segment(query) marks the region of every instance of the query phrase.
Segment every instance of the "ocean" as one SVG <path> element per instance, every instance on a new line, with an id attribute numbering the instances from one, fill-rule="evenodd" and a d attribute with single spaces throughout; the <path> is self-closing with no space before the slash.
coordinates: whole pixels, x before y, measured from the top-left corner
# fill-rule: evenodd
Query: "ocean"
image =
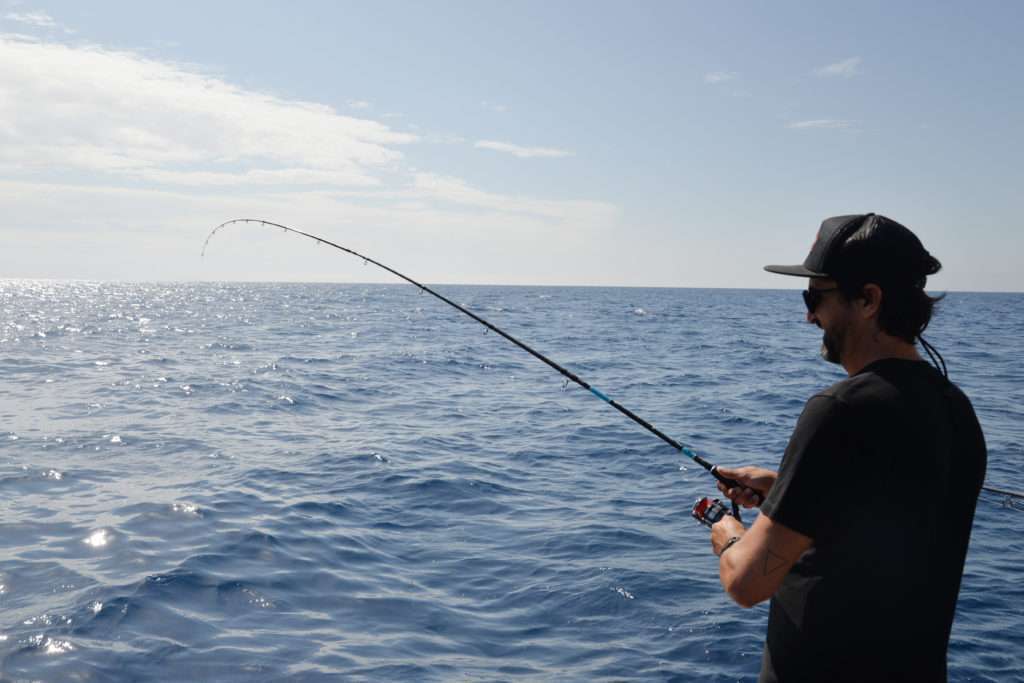
<path id="1" fill-rule="evenodd" d="M 751 681 L 759 669 L 768 609 L 741 610 L 721 590 L 707 532 L 688 515 L 695 498 L 715 494 L 714 479 L 664 443 L 516 347 L 439 301 L 408 285 L 195 283 L 108 283 L 4 280 L 0 285 L 0 672 L 4 681 L 597 681 Z M 716 464 L 776 466 L 805 399 L 843 375 L 818 357 L 820 331 L 806 323 L 798 291 L 470 286 L 436 286 L 439 291 L 539 350 Z M 972 397 L 989 447 L 988 484 L 1024 489 L 1024 295 L 950 292 L 925 336 L 945 355 L 951 378 Z M 1024 681 L 1024 512 L 985 492 L 979 502 L 949 653 L 951 681 Z M 908 485 L 907 497 L 929 495 Z"/>

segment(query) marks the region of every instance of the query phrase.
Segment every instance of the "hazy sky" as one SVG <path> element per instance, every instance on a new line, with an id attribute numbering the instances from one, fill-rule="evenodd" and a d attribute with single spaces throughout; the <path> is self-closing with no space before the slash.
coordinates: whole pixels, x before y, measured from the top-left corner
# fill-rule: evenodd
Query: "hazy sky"
<path id="1" fill-rule="evenodd" d="M 1024 291 L 1022 220 L 1024 137 L 1024 6 L 1019 2 L 661 2 L 182 2 L 0 2 L 0 277 L 395 281 L 356 260 L 277 232 L 247 226 L 217 237 L 204 260 L 199 251 L 210 228 L 231 217 L 260 217 L 321 234 L 428 282 L 753 287 L 797 287 L 803 282 L 762 272 L 762 264 L 802 262 L 822 218 L 842 213 L 881 212 L 913 228 L 946 268 L 931 281 L 935 289 Z"/>

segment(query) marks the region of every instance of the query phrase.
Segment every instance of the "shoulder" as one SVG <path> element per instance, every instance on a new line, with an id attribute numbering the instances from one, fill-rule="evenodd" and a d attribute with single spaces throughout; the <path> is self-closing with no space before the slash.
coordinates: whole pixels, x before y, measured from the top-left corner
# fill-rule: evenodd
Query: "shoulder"
<path id="1" fill-rule="evenodd" d="M 964 410 L 969 411 L 972 415 L 975 412 L 971 401 L 964 391 L 958 386 L 952 382 L 947 380 L 948 387 L 946 389 L 947 392 L 958 406 Z"/>
<path id="2" fill-rule="evenodd" d="M 811 396 L 805 404 L 797 424 L 798 428 L 830 422 L 834 422 L 850 412 L 851 403 L 857 403 L 864 392 L 862 386 L 864 382 L 861 377 L 857 376 L 843 379 Z"/>
<path id="3" fill-rule="evenodd" d="M 835 432 L 841 431 L 850 425 L 855 415 L 861 415 L 891 404 L 899 398 L 899 389 L 881 377 L 871 373 L 864 373 L 843 379 L 812 396 L 806 403 L 797 423 L 794 436 L 807 438 L 809 434 L 822 431 Z"/>
<path id="4" fill-rule="evenodd" d="M 837 382 L 810 399 L 827 398 L 837 404 L 847 407 L 853 407 L 862 404 L 888 400 L 899 395 L 901 389 L 890 378 L 882 374 L 869 370 Z"/>
<path id="5" fill-rule="evenodd" d="M 811 448 L 813 444 L 829 440 L 840 439 L 851 423 L 849 419 L 851 412 L 849 407 L 842 397 L 831 394 L 826 391 L 812 396 L 806 403 L 797 421 L 784 457 L 784 461 L 793 459 L 794 454 Z"/>

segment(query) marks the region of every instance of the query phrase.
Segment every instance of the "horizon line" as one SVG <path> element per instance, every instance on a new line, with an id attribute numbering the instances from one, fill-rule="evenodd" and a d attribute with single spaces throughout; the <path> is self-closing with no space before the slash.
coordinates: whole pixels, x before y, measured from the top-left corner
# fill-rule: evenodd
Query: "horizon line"
<path id="1" fill-rule="evenodd" d="M 244 279 L 200 280 L 168 279 L 164 280 L 69 278 L 30 277 L 0 277 L 0 282 L 16 282 L 20 281 L 41 282 L 77 282 L 103 284 L 238 284 L 292 285 L 311 284 L 368 286 L 366 285 L 416 287 L 406 282 L 382 282 L 319 280 L 266 280 Z M 434 286 L 533 288 L 674 289 L 695 289 L 753 291 L 793 291 L 799 288 L 775 287 L 697 286 L 691 285 L 617 285 L 595 284 L 523 284 L 493 283 L 427 282 L 423 281 L 425 285 Z M 940 289 L 926 289 L 931 293 L 1003 294 L 1024 294 L 1024 290 L 1000 290 Z"/>

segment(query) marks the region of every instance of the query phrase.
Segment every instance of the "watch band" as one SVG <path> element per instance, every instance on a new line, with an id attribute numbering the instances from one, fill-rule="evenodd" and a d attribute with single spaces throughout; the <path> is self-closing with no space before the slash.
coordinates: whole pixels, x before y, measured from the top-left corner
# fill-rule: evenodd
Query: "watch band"
<path id="1" fill-rule="evenodd" d="M 719 557 L 735 544 L 741 540 L 742 536 L 733 536 L 726 541 L 721 550 L 718 554 Z"/>

